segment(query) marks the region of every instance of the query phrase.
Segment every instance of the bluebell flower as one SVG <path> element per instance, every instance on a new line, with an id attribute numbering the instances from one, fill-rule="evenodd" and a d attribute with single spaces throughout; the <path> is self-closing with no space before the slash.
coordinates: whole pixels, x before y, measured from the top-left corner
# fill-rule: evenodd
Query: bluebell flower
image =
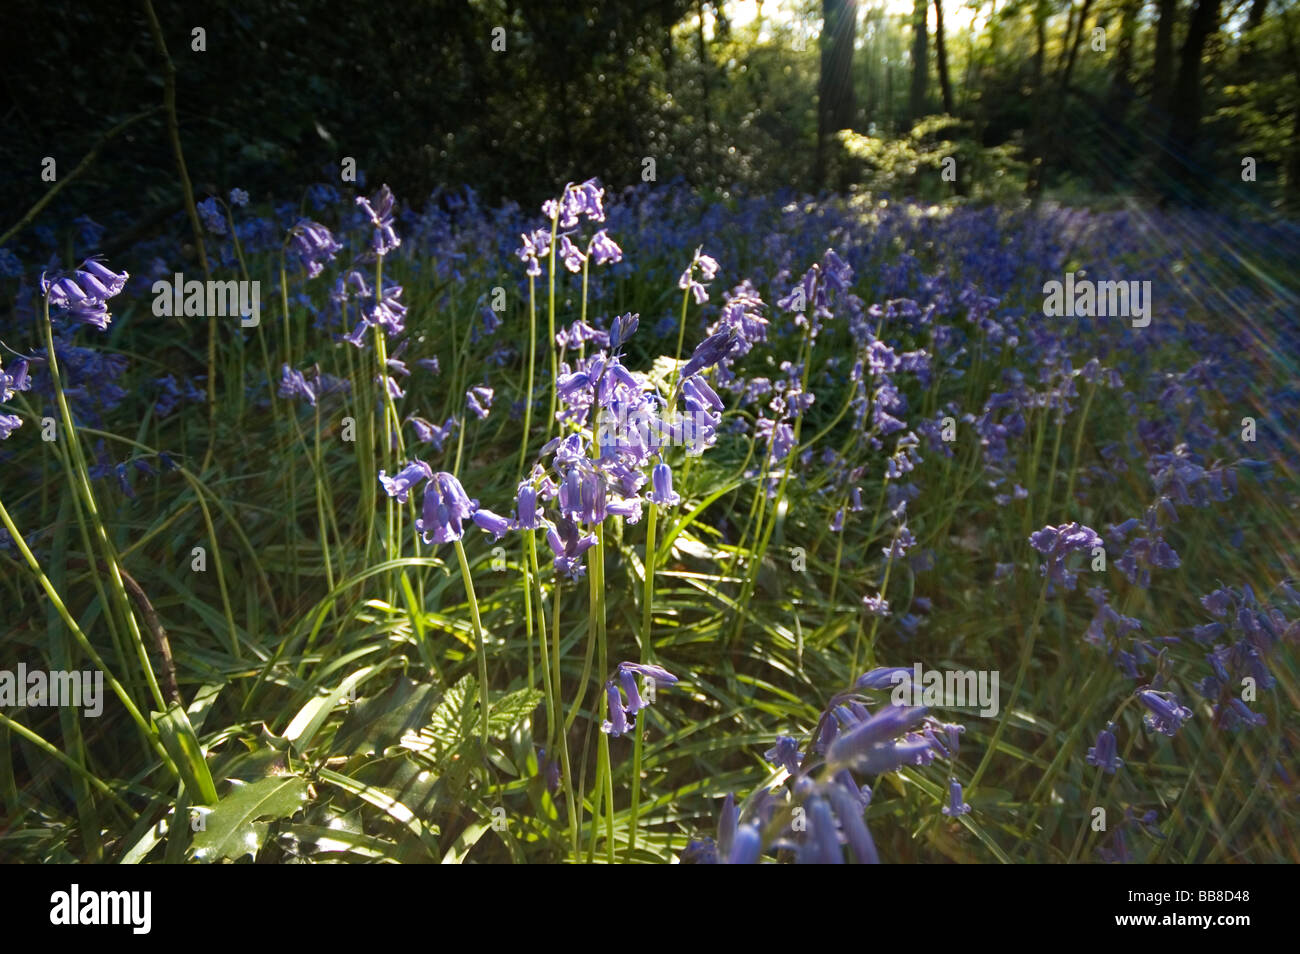
<path id="1" fill-rule="evenodd" d="M 608 235 L 606 230 L 602 229 L 595 233 L 588 246 L 588 255 L 592 257 L 597 265 L 621 262 L 622 258 L 622 250 Z"/>
<path id="2" fill-rule="evenodd" d="M 621 666 L 618 670 L 619 683 L 627 698 L 626 711 L 629 715 L 634 715 L 647 705 L 642 700 L 639 693 L 635 673 Z"/>
<path id="3" fill-rule="evenodd" d="M 476 386 L 466 392 L 466 398 L 469 409 L 481 420 L 486 418 L 490 411 L 494 396 L 494 389 L 484 386 Z"/>
<path id="4" fill-rule="evenodd" d="M 732 849 L 727 858 L 727 864 L 755 864 L 759 862 L 762 850 L 762 838 L 759 828 L 755 825 L 746 823 L 738 826 L 733 841 Z"/>
<path id="5" fill-rule="evenodd" d="M 797 862 L 803 864 L 843 864 L 844 860 L 840 846 L 838 829 L 828 801 L 819 795 L 814 794 L 804 799 L 803 807 L 806 813 L 806 831 L 797 851 Z"/>
<path id="6" fill-rule="evenodd" d="M 370 250 L 376 255 L 382 257 L 400 246 L 401 242 L 393 227 L 394 198 L 389 188 L 385 183 L 372 199 L 368 200 L 364 197 L 356 197 L 356 203 L 368 217 L 373 228 Z"/>
<path id="7" fill-rule="evenodd" d="M 734 331 L 720 331 L 708 337 L 697 346 L 681 371 L 681 378 L 685 380 L 702 371 L 714 366 L 726 356 L 735 338 Z"/>
<path id="8" fill-rule="evenodd" d="M 954 778 L 949 780 L 949 804 L 942 808 L 942 814 L 955 818 L 971 812 L 971 806 L 963 801 L 962 785 Z"/>
<path id="9" fill-rule="evenodd" d="M 411 416 L 406 419 L 415 431 L 417 440 L 423 443 L 432 444 L 436 450 L 442 450 L 443 445 L 457 426 L 457 422 L 454 417 L 449 417 L 440 428 L 425 419 L 415 416 Z"/>
<path id="10" fill-rule="evenodd" d="M 106 301 L 122 292 L 129 277 L 128 273 L 114 273 L 95 258 L 85 260 L 72 276 L 48 279 L 42 274 L 40 287 L 51 308 L 68 315 L 79 322 L 104 330 L 110 325 L 111 318 Z"/>
<path id="11" fill-rule="evenodd" d="M 1148 689 L 1140 689 L 1137 693 L 1139 701 L 1149 710 L 1144 717 L 1144 722 L 1148 728 L 1170 737 L 1174 736 L 1184 721 L 1191 718 L 1193 714 L 1191 710 L 1182 706 L 1173 693 L 1156 691 Z"/>
<path id="12" fill-rule="evenodd" d="M 639 314 L 628 313 L 623 315 L 615 317 L 611 323 L 610 330 L 608 334 L 608 348 L 617 353 L 636 331 L 639 323 Z"/>
<path id="13" fill-rule="evenodd" d="M 865 806 L 855 785 L 843 785 L 838 780 L 826 786 L 826 794 L 839 821 L 840 827 L 856 859 L 859 864 L 880 864 L 880 859 L 876 847 L 864 820 L 863 813 Z"/>
<path id="14" fill-rule="evenodd" d="M 546 539 L 554 555 L 554 567 L 556 572 L 574 580 L 580 579 L 586 573 L 581 556 L 597 542 L 596 534 L 582 534 L 577 524 L 562 515 L 554 524 L 548 527 Z"/>
<path id="15" fill-rule="evenodd" d="M 870 595 L 864 596 L 862 601 L 868 614 L 877 617 L 885 617 L 889 616 L 891 612 L 889 604 L 882 594 L 878 594 L 874 596 Z"/>
<path id="16" fill-rule="evenodd" d="M 316 278 L 323 270 L 324 264 L 332 260 L 343 247 L 336 241 L 328 228 L 316 222 L 303 219 L 291 230 L 288 249 L 306 271 L 309 278 Z"/>
<path id="17" fill-rule="evenodd" d="M 472 515 L 473 522 L 492 537 L 492 542 L 497 542 L 514 527 L 511 520 L 500 516 L 487 509 L 479 508 Z"/>
<path id="18" fill-rule="evenodd" d="M 425 543 L 446 543 L 463 539 L 463 521 L 472 517 L 478 502 L 467 497 L 463 488 L 454 475 L 444 472 L 439 472 L 426 481 L 421 517 L 416 520 L 416 529 L 421 532 Z"/>
<path id="19" fill-rule="evenodd" d="M 1058 585 L 1067 591 L 1073 590 L 1078 576 L 1066 568 L 1064 560 L 1070 554 L 1077 551 L 1091 552 L 1093 548 L 1103 546 L 1099 535 L 1090 528 L 1076 522 L 1058 527 L 1047 526 L 1029 536 L 1029 540 L 1034 549 L 1047 558 L 1041 570 L 1049 581 L 1049 593 L 1054 591 Z"/>
<path id="20" fill-rule="evenodd" d="M 199 218 L 206 229 L 213 234 L 219 236 L 225 236 L 228 230 L 225 216 L 222 211 L 219 201 L 215 197 L 211 197 L 199 203 L 196 207 Z"/>
<path id="21" fill-rule="evenodd" d="M 764 753 L 763 758 L 773 764 L 782 767 L 792 776 L 797 776 L 802 757 L 799 752 L 797 740 L 792 737 L 783 735 L 777 737 L 775 744 Z"/>
<path id="22" fill-rule="evenodd" d="M 317 394 L 315 389 L 302 372 L 291 368 L 286 363 L 282 368 L 282 378 L 279 389 L 279 396 L 283 398 L 304 398 L 312 407 L 317 404 Z"/>
<path id="23" fill-rule="evenodd" d="M 1114 732 L 1115 726 L 1113 722 L 1109 722 L 1104 729 L 1099 732 L 1095 745 L 1088 750 L 1086 759 L 1089 764 L 1100 767 L 1104 771 L 1110 774 L 1115 774 L 1119 768 L 1123 767 L 1124 761 L 1117 755 L 1117 742 Z"/>
<path id="24" fill-rule="evenodd" d="M 413 460 L 396 474 L 390 477 L 382 469 L 379 473 L 379 480 L 388 496 L 394 497 L 401 503 L 406 503 L 409 498 L 410 491 L 416 487 L 421 481 L 432 478 L 434 472 L 428 464 L 419 460 Z"/>
<path id="25" fill-rule="evenodd" d="M 16 392 L 25 392 L 31 389 L 31 380 L 29 372 L 29 362 L 25 359 L 20 359 L 11 365 L 8 371 L 0 370 L 0 403 L 10 401 Z"/>
<path id="26" fill-rule="evenodd" d="M 877 690 L 896 687 L 899 683 L 899 677 L 905 677 L 906 681 L 910 681 L 914 670 L 904 667 L 888 667 L 874 669 L 865 673 L 855 681 L 855 688 Z"/>
<path id="27" fill-rule="evenodd" d="M 606 683 L 606 690 L 609 718 L 602 723 L 601 731 L 614 737 L 621 737 L 628 729 L 627 714 L 623 706 L 618 686 L 611 680 Z"/>
<path id="28" fill-rule="evenodd" d="M 924 707 L 895 706 L 891 704 L 884 706 L 865 720 L 839 733 L 827 750 L 827 759 L 830 764 L 856 768 L 868 774 L 890 771 L 911 760 L 920 753 L 922 747 L 928 750 L 929 744 L 924 739 L 914 742 L 897 740 L 923 721 L 928 710 Z"/>
<path id="29" fill-rule="evenodd" d="M 619 669 L 635 673 L 644 677 L 652 679 L 658 684 L 671 686 L 678 682 L 679 678 L 659 665 L 626 662 L 619 663 Z"/>
<path id="30" fill-rule="evenodd" d="M 673 489 L 671 468 L 665 463 L 661 461 L 654 466 L 652 473 L 652 481 L 653 490 L 647 495 L 647 499 L 659 506 L 672 507 L 680 503 L 681 498 Z"/>

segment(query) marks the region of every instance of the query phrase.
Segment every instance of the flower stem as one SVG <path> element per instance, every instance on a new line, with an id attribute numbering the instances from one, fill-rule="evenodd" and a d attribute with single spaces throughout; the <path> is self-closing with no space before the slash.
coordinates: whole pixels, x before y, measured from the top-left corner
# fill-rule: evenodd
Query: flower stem
<path id="1" fill-rule="evenodd" d="M 467 559 L 464 550 L 462 542 L 458 539 L 454 543 L 473 622 L 477 652 L 480 687 L 481 727 L 481 741 L 484 757 L 487 755 L 489 720 L 488 678 L 485 645 L 479 610 Z"/>
<path id="2" fill-rule="evenodd" d="M 648 505 L 647 528 L 644 562 L 644 579 L 640 657 L 641 664 L 649 662 L 651 649 L 652 611 L 656 551 L 657 505 L 651 501 Z M 634 742 L 630 822 L 626 860 L 630 860 L 631 853 L 636 846 L 641 788 L 641 771 L 643 751 L 643 739 L 644 717 L 638 719 L 634 732 Z"/>

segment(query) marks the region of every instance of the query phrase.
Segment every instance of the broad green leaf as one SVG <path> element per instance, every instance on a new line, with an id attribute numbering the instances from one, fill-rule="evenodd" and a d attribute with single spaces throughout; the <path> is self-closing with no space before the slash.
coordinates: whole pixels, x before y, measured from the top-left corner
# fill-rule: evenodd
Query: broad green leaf
<path id="1" fill-rule="evenodd" d="M 255 857 L 262 847 L 271 821 L 289 817 L 301 809 L 308 799 L 308 781 L 298 776 L 276 776 L 249 783 L 235 783 L 233 789 L 204 818 L 204 829 L 195 833 L 192 845 L 193 859 L 203 862 L 239 859 L 248 855 Z"/>

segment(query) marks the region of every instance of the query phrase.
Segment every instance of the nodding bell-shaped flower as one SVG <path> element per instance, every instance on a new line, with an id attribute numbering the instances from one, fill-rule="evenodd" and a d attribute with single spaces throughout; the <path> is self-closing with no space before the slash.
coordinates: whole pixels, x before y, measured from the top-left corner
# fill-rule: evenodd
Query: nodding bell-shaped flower
<path id="1" fill-rule="evenodd" d="M 671 507 L 680 503 L 681 498 L 673 489 L 671 468 L 667 464 L 661 461 L 655 465 L 652 471 L 652 491 L 647 495 L 647 499 L 659 506 Z"/>
<path id="2" fill-rule="evenodd" d="M 955 779 L 949 779 L 949 804 L 942 808 L 942 814 L 955 818 L 971 812 L 971 806 L 963 801 L 962 785 Z"/>
<path id="3" fill-rule="evenodd" d="M 609 718 L 602 723 L 601 731 L 614 737 L 620 737 L 626 732 L 629 726 L 626 716 L 627 714 L 623 706 L 618 686 L 611 680 L 606 683 L 606 689 Z"/>
<path id="4" fill-rule="evenodd" d="M 456 477 L 450 473 L 438 472 L 426 483 L 421 517 L 416 522 L 416 527 L 423 535 L 424 543 L 446 543 L 461 540 L 464 532 L 463 521 L 472 517 L 477 507 L 477 501 L 469 499 Z"/>
<path id="5" fill-rule="evenodd" d="M 410 491 L 423 480 L 432 478 L 433 472 L 428 464 L 419 460 L 413 460 L 397 473 L 391 477 L 381 470 L 379 474 L 379 480 L 388 496 L 394 497 L 401 503 L 406 503 L 409 498 Z"/>
<path id="6" fill-rule="evenodd" d="M 508 532 L 514 528 L 512 521 L 507 518 L 500 516 L 489 510 L 480 508 L 472 516 L 473 522 L 492 537 L 492 542 L 497 542 Z"/>
<path id="7" fill-rule="evenodd" d="M 1089 748 L 1086 757 L 1087 763 L 1101 768 L 1109 774 L 1114 774 L 1124 765 L 1123 761 L 1117 754 L 1117 743 L 1114 731 L 1116 725 L 1112 722 L 1108 722 L 1105 728 L 1099 732 L 1094 747 Z"/>
<path id="8" fill-rule="evenodd" d="M 1176 697 L 1171 692 L 1159 692 L 1148 689 L 1142 689 L 1137 692 L 1139 701 L 1149 710 L 1143 720 L 1148 728 L 1170 737 L 1174 736 L 1184 721 L 1192 717 L 1192 710 L 1182 706 Z"/>

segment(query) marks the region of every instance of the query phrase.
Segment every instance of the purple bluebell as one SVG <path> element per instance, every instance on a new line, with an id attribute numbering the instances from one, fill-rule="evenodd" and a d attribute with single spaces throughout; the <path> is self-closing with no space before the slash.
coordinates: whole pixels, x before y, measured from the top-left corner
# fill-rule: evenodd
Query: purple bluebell
<path id="1" fill-rule="evenodd" d="M 826 794 L 839 821 L 840 827 L 856 859 L 859 864 L 879 864 L 880 860 L 876 847 L 864 820 L 863 813 L 865 807 L 855 786 L 842 784 L 838 780 L 826 786 Z"/>
<path id="2" fill-rule="evenodd" d="M 612 680 L 607 682 L 605 686 L 609 718 L 602 723 L 601 731 L 614 737 L 620 737 L 628 730 L 629 726 L 626 716 L 627 714 L 623 706 L 618 686 Z"/>
<path id="3" fill-rule="evenodd" d="M 484 386 L 476 386 L 466 392 L 466 398 L 469 409 L 481 420 L 486 418 L 490 412 L 494 396 L 494 389 Z"/>
<path id="4" fill-rule="evenodd" d="M 225 236 L 228 232 L 226 219 L 219 202 L 215 197 L 211 197 L 197 204 L 196 208 L 199 218 L 206 229 L 211 233 L 218 236 Z"/>
<path id="5" fill-rule="evenodd" d="M 492 542 L 497 542 L 515 527 L 512 521 L 484 508 L 478 508 L 472 515 L 473 522 L 492 537 Z"/>
<path id="6" fill-rule="evenodd" d="M 416 529 L 421 532 L 425 543 L 446 543 L 462 539 L 464 531 L 463 521 L 472 517 L 477 507 L 477 501 L 469 499 L 461 485 L 454 475 L 444 472 L 438 472 L 426 482 L 421 517 L 416 520 Z"/>
<path id="7" fill-rule="evenodd" d="M 42 274 L 40 288 L 51 308 L 66 314 L 79 322 L 105 330 L 112 320 L 106 302 L 123 290 L 129 277 L 128 273 L 115 273 L 102 264 L 98 259 L 86 259 L 73 275 L 49 279 Z"/>
<path id="8" fill-rule="evenodd" d="M 328 228 L 316 222 L 304 219 L 298 222 L 290 232 L 288 251 L 292 254 L 307 273 L 308 278 L 315 278 L 323 272 L 325 263 L 333 260 L 342 247 L 336 240 Z"/>
<path id="9" fill-rule="evenodd" d="M 1138 699 L 1148 711 L 1144 718 L 1144 722 L 1148 728 L 1170 737 L 1175 736 L 1183 722 L 1192 717 L 1192 711 L 1182 705 L 1172 693 L 1165 691 L 1156 691 L 1149 689 L 1140 689 L 1137 693 Z"/>
<path id="10" fill-rule="evenodd" d="M 896 744 L 894 740 L 922 722 L 928 710 L 924 707 L 897 706 L 890 704 L 882 707 L 867 719 L 839 733 L 827 750 L 828 762 L 839 766 L 856 767 L 869 774 L 893 770 L 878 767 L 898 760 L 894 767 L 912 758 L 919 750 L 907 747 L 910 743 Z M 921 742 L 928 750 L 928 744 L 922 738 Z"/>
<path id="11" fill-rule="evenodd" d="M 760 860 L 762 849 L 762 837 L 759 829 L 756 825 L 745 823 L 738 826 L 736 830 L 731 851 L 727 856 L 726 864 L 757 864 Z"/>
<path id="12" fill-rule="evenodd" d="M 713 366 L 726 357 L 735 339 L 735 333 L 731 331 L 721 331 L 708 337 L 698 345 L 682 369 L 681 377 L 684 381 L 697 373 Z"/>
<path id="13" fill-rule="evenodd" d="M 520 483 L 517 492 L 516 502 L 517 526 L 524 530 L 537 530 L 545 525 L 538 507 L 538 492 L 530 478 Z"/>
<path id="14" fill-rule="evenodd" d="M 790 736 L 777 736 L 774 745 L 765 752 L 763 756 L 768 762 L 783 768 L 792 776 L 797 776 L 802 757 L 799 752 L 797 740 Z"/>
<path id="15" fill-rule="evenodd" d="M 949 804 L 942 808 L 942 814 L 955 818 L 971 812 L 971 806 L 963 801 L 962 785 L 954 778 L 949 780 Z"/>
<path id="16" fill-rule="evenodd" d="M 914 671 L 906 667 L 888 667 L 870 670 L 858 678 L 855 683 L 855 688 L 877 690 L 896 687 L 902 681 L 910 681 Z"/>
<path id="17" fill-rule="evenodd" d="M 630 715 L 634 715 L 646 706 L 639 694 L 635 673 L 621 666 L 618 670 L 618 677 L 620 685 L 627 699 L 626 711 Z"/>
<path id="18" fill-rule="evenodd" d="M 373 227 L 373 231 L 370 248 L 374 254 L 381 257 L 400 246 L 401 240 L 393 229 L 394 198 L 389 188 L 385 183 L 371 200 L 360 196 L 356 198 L 356 203 L 368 217 Z"/>
<path id="19" fill-rule="evenodd" d="M 676 684 L 679 680 L 677 676 L 660 666 L 653 664 L 634 663 L 625 661 L 619 664 L 619 669 L 629 671 L 653 680 L 658 684 L 669 686 Z"/>
<path id="20" fill-rule="evenodd" d="M 868 614 L 877 617 L 885 617 L 889 616 L 891 612 L 889 604 L 882 594 L 876 594 L 875 596 L 869 595 L 864 596 L 862 601 Z"/>
<path id="21" fill-rule="evenodd" d="M 302 372 L 291 368 L 286 363 L 282 368 L 282 377 L 278 392 L 280 397 L 288 399 L 301 398 L 307 401 L 309 405 L 315 406 L 317 402 L 317 394 L 315 389 Z"/>
<path id="22" fill-rule="evenodd" d="M 622 259 L 622 250 L 608 235 L 606 230 L 602 229 L 595 233 L 588 246 L 588 255 L 592 257 L 597 265 L 603 265 L 611 263 L 619 263 Z"/>
<path id="23" fill-rule="evenodd" d="M 416 416 L 412 416 L 406 419 L 412 426 L 415 431 L 417 440 L 423 443 L 431 444 L 438 450 L 442 450 L 443 444 L 455 429 L 457 425 L 456 419 L 452 417 L 448 418 L 441 427 L 434 425 L 422 418 Z"/>
<path id="24" fill-rule="evenodd" d="M 680 495 L 674 492 L 672 482 L 672 473 L 668 464 L 661 461 L 654 466 L 652 473 L 652 482 L 653 490 L 647 495 L 647 499 L 659 506 L 672 507 L 680 503 Z"/>
<path id="25" fill-rule="evenodd" d="M 428 464 L 419 460 L 413 460 L 396 474 L 390 477 L 382 469 L 379 473 L 379 480 L 388 496 L 394 497 L 401 503 L 407 503 L 410 493 L 421 481 L 432 478 L 433 472 Z"/>
<path id="26" fill-rule="evenodd" d="M 556 572 L 574 580 L 580 579 L 586 573 L 581 556 L 597 542 L 595 534 L 583 534 L 576 523 L 566 517 L 562 516 L 547 530 L 546 539 L 554 555 L 554 567 Z"/>
<path id="27" fill-rule="evenodd" d="M 582 271 L 587 256 L 569 239 L 568 235 L 560 235 L 557 251 L 565 266 L 571 273 L 578 273 Z"/>
<path id="28" fill-rule="evenodd" d="M 844 860 L 839 841 L 839 833 L 828 801 L 819 795 L 814 794 L 804 799 L 803 807 L 806 813 L 806 831 L 796 853 L 797 862 L 803 864 L 843 864 Z"/>
<path id="29" fill-rule="evenodd" d="M 614 352 L 618 352 L 636 331 L 639 323 L 639 314 L 628 313 L 617 317 L 612 320 L 608 336 L 608 347 Z"/>

